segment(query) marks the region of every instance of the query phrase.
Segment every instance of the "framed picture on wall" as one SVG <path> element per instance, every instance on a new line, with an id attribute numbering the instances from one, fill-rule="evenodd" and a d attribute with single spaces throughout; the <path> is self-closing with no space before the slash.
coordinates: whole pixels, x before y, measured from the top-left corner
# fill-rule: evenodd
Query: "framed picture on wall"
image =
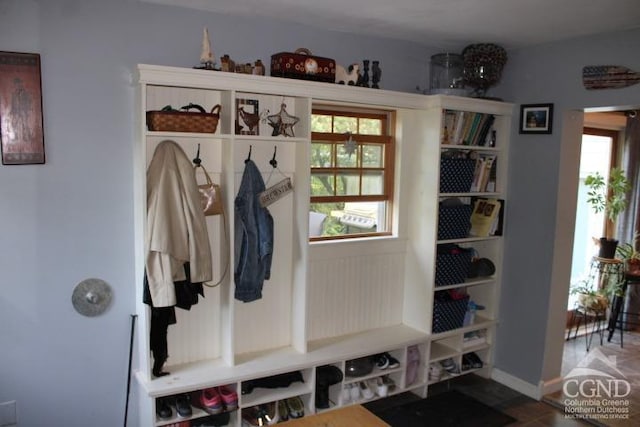
<path id="1" fill-rule="evenodd" d="M 520 127 L 519 132 L 522 134 L 552 134 L 553 104 L 521 104 L 520 119 Z"/>
<path id="2" fill-rule="evenodd" d="M 2 158 L 2 165 L 45 164 L 42 101 L 40 55 L 31 53 L 0 52 L 0 135 Z"/>

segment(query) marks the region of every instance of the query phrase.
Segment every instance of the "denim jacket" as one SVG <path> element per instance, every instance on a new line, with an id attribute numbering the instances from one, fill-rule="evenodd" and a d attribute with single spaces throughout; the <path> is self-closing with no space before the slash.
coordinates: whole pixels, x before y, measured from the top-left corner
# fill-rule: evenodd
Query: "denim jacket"
<path id="1" fill-rule="evenodd" d="M 239 190 L 235 200 L 235 256 L 236 262 L 234 278 L 235 282 L 235 298 L 244 302 L 249 302 L 262 298 L 263 281 L 270 278 L 270 273 L 273 249 L 273 219 L 267 208 L 261 207 L 258 196 L 265 188 L 265 184 L 258 169 L 253 161 L 247 159 Z"/>

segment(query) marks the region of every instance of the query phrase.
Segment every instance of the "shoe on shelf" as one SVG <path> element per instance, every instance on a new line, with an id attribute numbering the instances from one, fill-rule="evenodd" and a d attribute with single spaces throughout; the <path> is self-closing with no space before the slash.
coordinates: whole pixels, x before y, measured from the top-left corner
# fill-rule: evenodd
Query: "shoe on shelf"
<path id="1" fill-rule="evenodd" d="M 389 366 L 389 360 L 386 356 L 386 352 L 382 354 L 378 354 L 374 356 L 375 364 L 376 368 L 377 368 L 381 370 L 387 369 Z"/>
<path id="2" fill-rule="evenodd" d="M 190 403 L 191 398 L 190 394 L 180 394 L 175 396 L 176 411 L 179 418 L 187 418 L 192 416 L 192 409 Z"/>
<path id="3" fill-rule="evenodd" d="M 341 400 L 342 404 L 345 404 L 350 402 L 351 398 L 351 384 L 344 384 L 341 393 Z"/>
<path id="4" fill-rule="evenodd" d="M 388 360 L 388 367 L 389 369 L 393 369 L 398 367 L 400 366 L 400 362 L 395 358 L 388 353 L 383 353 L 384 357 Z"/>
<path id="5" fill-rule="evenodd" d="M 350 391 L 351 401 L 355 403 L 356 402 L 360 399 L 361 394 L 359 385 L 356 383 L 352 383 L 348 385 L 350 387 Z"/>
<path id="6" fill-rule="evenodd" d="M 327 409 L 330 407 L 329 390 L 329 385 L 326 384 L 316 383 L 315 404 L 316 409 Z"/>
<path id="7" fill-rule="evenodd" d="M 370 389 L 366 381 L 362 381 L 359 383 L 360 391 L 364 399 L 370 399 L 374 397 L 375 395 L 374 391 Z"/>
<path id="8" fill-rule="evenodd" d="M 375 390 L 375 394 L 379 396 L 380 397 L 386 397 L 388 394 L 388 387 L 383 381 L 381 377 L 370 379 L 368 385 L 370 389 Z"/>
<path id="9" fill-rule="evenodd" d="M 285 400 L 279 400 L 277 404 L 279 419 L 281 421 L 285 421 L 289 420 L 289 410 L 287 404 Z"/>
<path id="10" fill-rule="evenodd" d="M 304 404 L 301 398 L 297 396 L 289 398 L 285 400 L 289 411 L 289 417 L 295 419 L 304 417 Z"/>
<path id="11" fill-rule="evenodd" d="M 196 405 L 194 405 L 199 407 L 209 414 L 214 415 L 218 414 L 224 410 L 223 406 L 222 399 L 217 389 L 213 387 L 207 389 L 201 390 L 198 394 L 197 392 Z"/>
<path id="12" fill-rule="evenodd" d="M 242 426 L 264 426 L 276 424 L 279 419 L 278 414 L 277 403 L 275 402 L 268 403 L 242 409 Z"/>
<path id="13" fill-rule="evenodd" d="M 165 420 L 171 418 L 173 414 L 171 408 L 168 403 L 166 398 L 160 398 L 156 399 L 156 415 L 161 419 Z"/>
<path id="14" fill-rule="evenodd" d="M 389 392 L 391 392 L 395 390 L 396 386 L 395 387 L 395 382 L 387 375 L 385 375 L 381 377 L 382 383 L 387 386 L 388 393 Z"/>
<path id="15" fill-rule="evenodd" d="M 238 396 L 235 390 L 228 386 L 220 386 L 217 391 L 224 405 L 226 411 L 232 411 L 238 408 Z"/>

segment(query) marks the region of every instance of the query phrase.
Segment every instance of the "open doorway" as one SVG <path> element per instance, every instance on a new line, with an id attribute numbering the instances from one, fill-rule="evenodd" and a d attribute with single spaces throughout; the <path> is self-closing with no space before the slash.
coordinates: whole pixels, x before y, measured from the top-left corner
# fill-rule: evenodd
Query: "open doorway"
<path id="1" fill-rule="evenodd" d="M 586 200 L 588 190 L 585 184 L 585 178 L 589 175 L 597 172 L 607 180 L 611 169 L 620 165 L 620 147 L 625 137 L 625 130 L 627 123 L 624 111 L 612 112 L 585 113 L 580 143 L 577 185 L 576 208 L 570 280 L 570 288 L 586 282 L 589 278 L 593 257 L 598 254 L 598 247 L 593 240 L 604 235 L 605 221 L 604 213 L 595 213 Z M 576 353 L 574 344 L 567 342 L 562 360 L 561 373 L 565 374 L 575 367 L 583 358 L 585 349 L 580 346 L 581 352 Z M 571 328 L 570 319 L 575 319 L 571 314 L 576 305 L 576 296 L 569 294 L 567 301 L 567 328 Z M 583 325 L 581 333 L 585 333 L 588 329 Z M 568 344 L 571 351 L 566 351 Z"/>
<path id="2" fill-rule="evenodd" d="M 586 177 L 598 172 L 607 182 L 611 168 L 617 164 L 617 148 L 621 132 L 619 114 L 613 113 L 592 113 L 585 115 L 585 122 L 597 127 L 584 127 L 581 142 L 576 214 L 571 272 L 570 287 L 574 287 L 586 282 L 588 278 L 591 261 L 599 249 L 592 239 L 604 235 L 605 219 L 604 212 L 595 212 L 587 202 L 588 196 L 588 189 L 585 183 Z M 567 310 L 572 310 L 575 305 L 576 295 L 569 294 Z"/>

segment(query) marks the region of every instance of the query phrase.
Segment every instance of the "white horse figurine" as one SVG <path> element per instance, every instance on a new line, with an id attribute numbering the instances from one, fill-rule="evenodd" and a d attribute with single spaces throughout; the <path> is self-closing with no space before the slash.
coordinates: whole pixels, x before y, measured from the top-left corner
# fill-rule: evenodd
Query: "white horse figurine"
<path id="1" fill-rule="evenodd" d="M 354 85 L 357 83 L 359 76 L 359 64 L 355 63 L 348 66 L 348 72 L 344 67 L 340 65 L 336 65 L 336 74 L 335 83 L 342 84 Z"/>

